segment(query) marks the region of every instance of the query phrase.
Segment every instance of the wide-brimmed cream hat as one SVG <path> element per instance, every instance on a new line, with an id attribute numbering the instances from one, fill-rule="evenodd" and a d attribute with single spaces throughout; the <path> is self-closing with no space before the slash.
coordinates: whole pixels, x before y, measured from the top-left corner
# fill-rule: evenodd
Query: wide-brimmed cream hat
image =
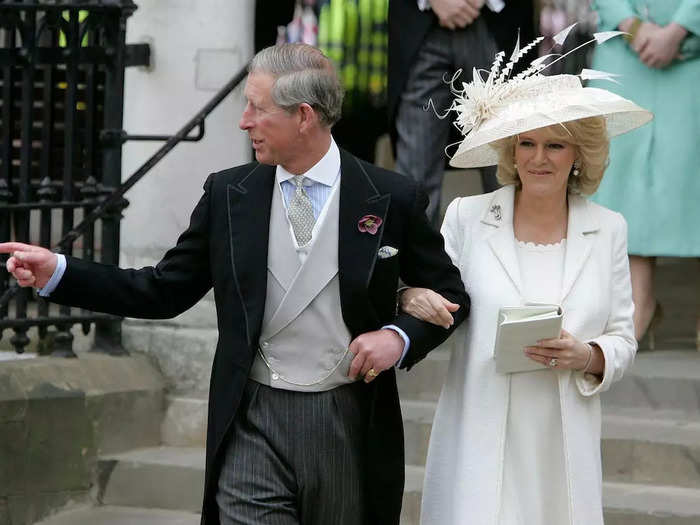
<path id="1" fill-rule="evenodd" d="M 650 121 L 654 115 L 633 102 L 604 89 L 583 87 L 581 79 L 612 79 L 616 75 L 584 69 L 580 75 L 559 75 L 545 76 L 540 73 L 554 61 L 547 62 L 549 55 L 533 61 L 529 68 L 513 78 L 508 78 L 508 74 L 517 60 L 541 39 L 537 39 L 522 50 L 516 49 L 510 62 L 500 69 L 503 53 L 498 54 L 486 81 L 475 69 L 472 82 L 463 84 L 463 89 L 457 90 L 453 88 L 456 98 L 450 110 L 457 114 L 455 124 L 465 135 L 449 164 L 461 168 L 490 166 L 498 163 L 498 152 L 491 145 L 498 140 L 531 130 L 590 117 L 605 117 L 607 124 L 607 130 L 610 137 L 630 131 Z M 598 33 L 593 41 L 601 42 L 619 34 L 619 32 Z"/>

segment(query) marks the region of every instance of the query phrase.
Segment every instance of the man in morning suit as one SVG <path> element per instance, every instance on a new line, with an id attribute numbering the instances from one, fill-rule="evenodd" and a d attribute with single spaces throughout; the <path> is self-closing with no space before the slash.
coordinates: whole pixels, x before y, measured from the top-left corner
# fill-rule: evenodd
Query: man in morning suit
<path id="1" fill-rule="evenodd" d="M 459 69 L 463 71 L 454 86 L 459 89 L 463 82 L 471 82 L 473 69 L 489 69 L 498 50 L 506 50 L 506 62 L 519 36 L 524 45 L 533 39 L 533 0 L 389 0 L 388 83 L 388 108 L 392 141 L 396 157 L 396 171 L 414 179 L 424 186 L 430 201 L 427 213 L 433 224 L 438 224 L 446 147 L 462 138 L 453 125 L 454 118 L 438 118 L 432 110 L 425 110 L 430 99 L 436 111 L 441 114 L 451 106 L 454 96 L 447 83 Z M 481 175 L 484 191 L 488 192 L 498 188 L 494 167 L 481 168 Z M 447 153 L 454 154 L 454 148 Z"/>
<path id="2" fill-rule="evenodd" d="M 52 301 L 128 317 L 170 318 L 193 306 L 213 285 L 216 303 L 219 333 L 210 386 L 203 524 L 398 525 L 404 480 L 403 432 L 394 367 L 411 367 L 452 332 L 396 312 L 397 281 L 433 289 L 459 305 L 453 328 L 467 315 L 469 303 L 458 272 L 444 251 L 442 237 L 430 227 L 424 212 L 428 200 L 415 184 L 405 178 L 362 161 L 335 146 L 330 128 L 339 117 L 343 94 L 333 65 L 319 50 L 299 43 L 269 47 L 254 57 L 245 89 L 247 104 L 238 125 L 249 134 L 258 161 L 210 175 L 187 229 L 155 268 L 123 269 L 54 254 L 46 249 L 15 243 L 0 244 L 0 253 L 15 252 L 6 265 L 22 286 L 35 286 Z"/>

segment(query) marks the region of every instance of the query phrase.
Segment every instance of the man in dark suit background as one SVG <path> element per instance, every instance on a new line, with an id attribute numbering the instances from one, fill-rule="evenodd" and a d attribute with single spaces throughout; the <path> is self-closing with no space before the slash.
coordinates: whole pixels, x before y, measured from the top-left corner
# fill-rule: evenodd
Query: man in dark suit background
<path id="1" fill-rule="evenodd" d="M 336 147 L 330 128 L 339 119 L 343 93 L 331 62 L 316 49 L 303 45 L 284 45 L 265 49 L 253 59 L 245 91 L 247 105 L 238 125 L 251 137 L 257 161 L 210 175 L 186 231 L 155 267 L 124 269 L 55 254 L 43 248 L 17 243 L 0 243 L 0 253 L 13 253 L 6 265 L 22 286 L 35 286 L 53 302 L 130 317 L 170 318 L 193 306 L 213 285 L 216 303 L 219 333 L 210 386 L 203 524 L 399 524 L 404 475 L 403 434 L 394 367 L 411 367 L 444 339 L 467 314 L 469 303 L 459 273 L 444 250 L 442 237 L 430 227 L 424 211 L 428 201 L 417 185 L 394 173 L 373 166 Z M 447 330 L 396 312 L 395 294 L 399 277 L 408 285 L 431 288 L 453 302 L 455 324 Z"/>
<path id="2" fill-rule="evenodd" d="M 389 0 L 389 52 L 388 107 L 391 134 L 396 158 L 396 170 L 423 184 L 430 200 L 427 214 L 434 225 L 439 221 L 440 197 L 445 161 L 445 146 L 459 140 L 453 125 L 454 115 L 440 120 L 432 109 L 425 110 L 429 99 L 440 114 L 449 108 L 454 98 L 447 83 L 458 69 L 463 69 L 456 85 L 459 89 L 462 82 L 471 82 L 473 68 L 489 70 L 497 50 L 506 50 L 506 60 L 515 43 L 519 30 L 521 42 L 528 43 L 532 40 L 534 31 L 533 0 L 412 0 Z M 481 171 L 485 191 L 496 189 L 495 169 L 489 168 Z"/>

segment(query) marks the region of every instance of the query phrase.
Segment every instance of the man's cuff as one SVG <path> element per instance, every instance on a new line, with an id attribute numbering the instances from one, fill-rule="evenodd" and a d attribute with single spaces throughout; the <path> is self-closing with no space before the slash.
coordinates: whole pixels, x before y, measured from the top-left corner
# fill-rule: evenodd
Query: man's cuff
<path id="1" fill-rule="evenodd" d="M 386 325 L 381 328 L 384 329 L 389 329 L 394 331 L 400 335 L 404 341 L 404 348 L 401 356 L 395 365 L 395 367 L 400 367 L 401 364 L 406 354 L 410 347 L 410 340 L 408 336 L 402 329 L 395 325 Z"/>
<path id="2" fill-rule="evenodd" d="M 505 4 L 504 0 L 486 0 L 485 2 L 488 8 L 492 11 L 496 13 L 500 13 L 504 8 Z"/>
<path id="3" fill-rule="evenodd" d="M 431 6 L 429 0 L 417 0 L 417 3 L 419 10 L 424 11 L 430 10 Z"/>
<path id="4" fill-rule="evenodd" d="M 53 274 L 47 283 L 43 288 L 38 289 L 38 295 L 42 297 L 48 297 L 56 288 L 60 282 L 65 271 L 67 265 L 65 255 L 61 254 L 57 254 L 57 264 Z"/>

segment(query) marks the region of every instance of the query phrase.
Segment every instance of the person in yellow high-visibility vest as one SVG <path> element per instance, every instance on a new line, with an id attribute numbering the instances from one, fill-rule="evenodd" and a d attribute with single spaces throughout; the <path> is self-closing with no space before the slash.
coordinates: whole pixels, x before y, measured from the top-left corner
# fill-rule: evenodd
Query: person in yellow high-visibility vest
<path id="1" fill-rule="evenodd" d="M 388 130 L 388 119 L 386 110 L 387 84 L 388 10 L 390 0 L 256 0 L 255 51 L 273 44 L 277 41 L 296 41 L 306 35 L 304 25 L 308 21 L 300 19 L 312 8 L 317 17 L 317 41 L 308 43 L 316 45 L 334 62 L 338 70 L 345 93 L 342 118 L 333 128 L 333 137 L 341 147 L 370 162 L 374 162 L 376 140 Z"/>

